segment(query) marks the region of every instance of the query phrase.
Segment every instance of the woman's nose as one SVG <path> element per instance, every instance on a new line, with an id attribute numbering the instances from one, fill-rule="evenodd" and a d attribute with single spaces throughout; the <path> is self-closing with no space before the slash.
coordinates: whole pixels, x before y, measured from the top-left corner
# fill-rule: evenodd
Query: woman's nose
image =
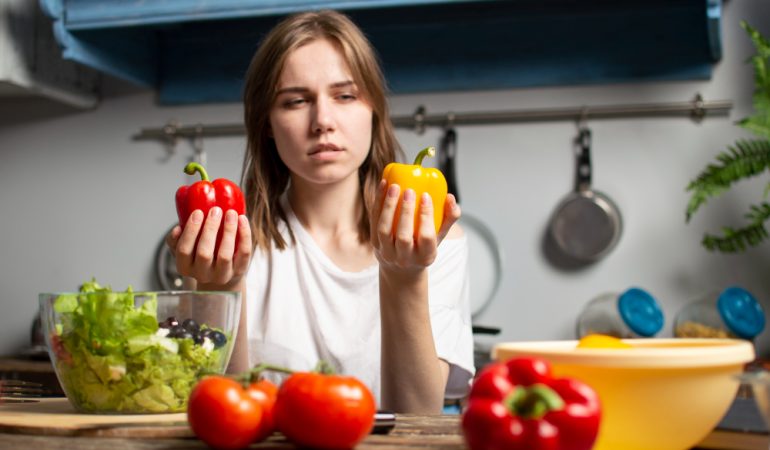
<path id="1" fill-rule="evenodd" d="M 335 123 L 333 115 L 333 106 L 330 99 L 318 98 L 315 104 L 313 114 L 311 127 L 314 133 L 323 133 L 334 130 L 335 126 Z"/>

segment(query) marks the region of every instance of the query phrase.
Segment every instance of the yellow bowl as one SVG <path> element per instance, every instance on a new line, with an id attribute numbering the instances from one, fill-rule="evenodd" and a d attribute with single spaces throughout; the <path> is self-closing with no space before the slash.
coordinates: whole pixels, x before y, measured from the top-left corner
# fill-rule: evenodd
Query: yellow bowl
<path id="1" fill-rule="evenodd" d="M 492 357 L 501 362 L 517 356 L 538 356 L 551 362 L 556 377 L 571 377 L 584 381 L 596 390 L 602 403 L 602 419 L 599 434 L 593 450 L 683 450 L 693 447 L 708 435 L 723 417 L 733 400 L 739 385 L 736 375 L 742 372 L 744 364 L 754 359 L 754 347 L 747 341 L 728 339 L 631 339 L 623 340 L 634 347 L 626 349 L 576 349 L 577 341 L 514 342 L 497 344 L 492 351 Z"/>

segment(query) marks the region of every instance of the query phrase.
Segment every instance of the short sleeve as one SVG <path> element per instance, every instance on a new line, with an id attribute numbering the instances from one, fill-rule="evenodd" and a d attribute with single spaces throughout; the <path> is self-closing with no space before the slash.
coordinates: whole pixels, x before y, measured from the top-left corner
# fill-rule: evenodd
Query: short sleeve
<path id="1" fill-rule="evenodd" d="M 432 331 L 438 356 L 449 363 L 450 370 L 444 398 L 461 398 L 467 394 L 474 373 L 473 344 L 470 305 L 469 267 L 468 262 L 469 254 L 467 236 L 454 239 L 446 239 L 439 245 L 437 258 L 429 269 L 429 300 Z"/>

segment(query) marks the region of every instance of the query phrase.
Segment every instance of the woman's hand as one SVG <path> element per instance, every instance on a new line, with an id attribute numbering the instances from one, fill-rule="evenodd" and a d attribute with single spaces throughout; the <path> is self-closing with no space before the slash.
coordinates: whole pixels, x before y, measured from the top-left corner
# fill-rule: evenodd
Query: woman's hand
<path id="1" fill-rule="evenodd" d="M 395 217 L 401 186 L 394 184 L 387 186 L 386 181 L 382 179 L 377 194 L 375 208 L 370 219 L 372 242 L 376 257 L 384 269 L 408 272 L 420 271 L 432 264 L 437 255 L 437 247 L 447 234 L 452 226 L 461 216 L 460 208 L 452 194 L 447 195 L 446 202 L 442 205 L 444 212 L 442 225 L 437 235 L 435 229 L 432 198 L 426 193 L 418 200 L 413 189 L 406 189 L 403 196 L 399 218 Z M 418 234 L 414 232 L 414 213 L 420 214 Z M 393 224 L 397 219 L 398 225 L 392 234 Z"/>
<path id="2" fill-rule="evenodd" d="M 252 253 L 251 231 L 248 220 L 244 215 L 239 216 L 235 210 L 226 211 L 223 219 L 222 208 L 212 206 L 205 220 L 202 210 L 195 210 L 190 216 L 183 230 L 178 225 L 172 229 L 166 239 L 167 244 L 176 258 L 177 271 L 182 275 L 194 278 L 198 283 L 198 289 L 234 290 L 238 288 L 248 268 Z M 215 255 L 217 234 L 223 221 L 223 231 L 220 243 Z M 236 235 L 238 243 L 236 247 Z"/>

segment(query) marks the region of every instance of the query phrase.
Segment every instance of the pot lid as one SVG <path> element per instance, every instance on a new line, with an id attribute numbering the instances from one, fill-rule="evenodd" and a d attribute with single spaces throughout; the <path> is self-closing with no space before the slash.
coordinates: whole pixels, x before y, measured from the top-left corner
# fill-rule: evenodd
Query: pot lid
<path id="1" fill-rule="evenodd" d="M 664 319 L 662 311 L 654 297 L 646 291 L 640 288 L 630 288 L 620 295 L 618 301 L 618 307 L 621 317 L 629 328 L 634 332 L 643 337 L 650 337 L 659 332 L 662 328 L 664 323 Z"/>
<path id="2" fill-rule="evenodd" d="M 765 318 L 763 308 L 750 292 L 737 286 L 732 286 L 724 290 L 720 295 L 717 301 L 717 308 L 724 322 L 731 331 L 738 336 L 745 339 L 752 339 L 764 329 L 765 323 Z"/>

